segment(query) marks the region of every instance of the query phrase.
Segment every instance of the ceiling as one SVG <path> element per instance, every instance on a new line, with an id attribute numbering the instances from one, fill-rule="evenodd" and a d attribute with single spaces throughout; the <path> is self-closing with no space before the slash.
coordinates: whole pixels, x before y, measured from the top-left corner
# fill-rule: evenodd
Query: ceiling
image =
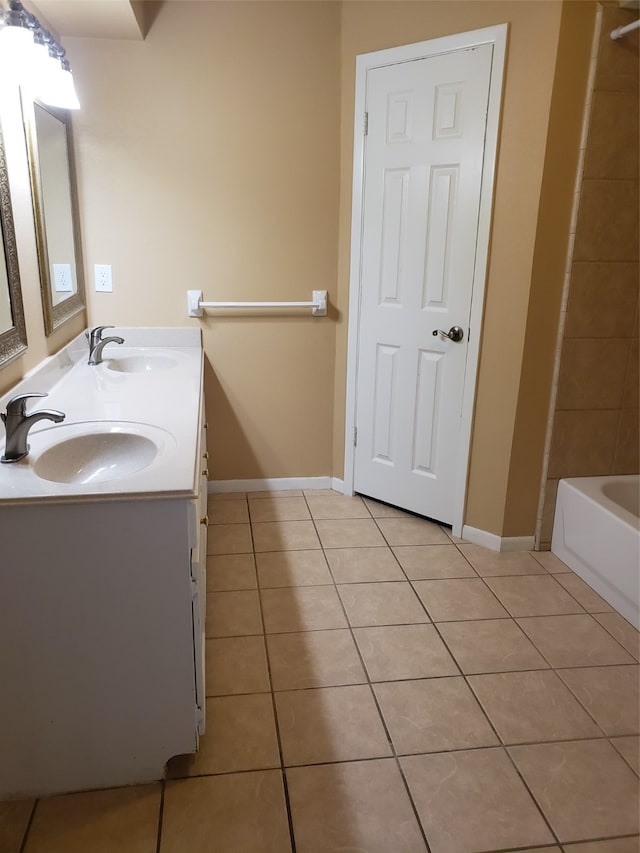
<path id="1" fill-rule="evenodd" d="M 24 4 L 45 26 L 47 25 L 61 38 L 65 36 L 113 39 L 144 40 L 161 4 L 160 0 L 27 0 Z"/>

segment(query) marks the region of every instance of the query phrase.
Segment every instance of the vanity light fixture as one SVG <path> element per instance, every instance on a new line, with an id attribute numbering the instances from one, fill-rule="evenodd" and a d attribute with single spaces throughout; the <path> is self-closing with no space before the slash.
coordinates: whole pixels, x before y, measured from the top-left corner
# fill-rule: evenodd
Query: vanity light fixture
<path id="1" fill-rule="evenodd" d="M 70 67 L 65 50 L 41 24 L 37 18 L 26 11 L 19 0 L 10 0 L 9 10 L 0 15 L 0 64 L 7 78 L 11 76 L 18 84 L 26 86 L 32 94 L 45 104 L 63 109 L 78 109 L 80 105 L 76 94 Z"/>

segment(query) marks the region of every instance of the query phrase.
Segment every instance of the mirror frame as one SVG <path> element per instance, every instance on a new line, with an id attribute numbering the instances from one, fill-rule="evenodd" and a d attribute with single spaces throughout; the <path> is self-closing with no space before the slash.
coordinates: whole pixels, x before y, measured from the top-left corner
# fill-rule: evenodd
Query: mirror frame
<path id="1" fill-rule="evenodd" d="M 22 97 L 23 119 L 25 128 L 31 184 L 33 208 L 45 333 L 47 337 L 54 333 L 60 326 L 85 309 L 85 299 L 80 237 L 78 223 L 79 219 L 77 205 L 76 178 L 71 131 L 71 121 L 68 111 L 56 109 L 29 98 L 23 92 Z M 42 190 L 35 112 L 35 105 L 47 112 L 63 124 L 65 131 L 70 183 L 70 195 L 77 288 L 76 292 L 56 305 L 53 304 L 51 289 L 52 284 L 49 266 L 49 257 Z"/>
<path id="2" fill-rule="evenodd" d="M 27 342 L 25 318 L 22 298 L 16 241 L 8 174 L 2 130 L 0 125 L 0 222 L 3 239 L 4 257 L 7 273 L 10 303 L 13 322 L 13 326 L 0 333 L 0 369 L 10 361 L 24 353 L 27 348 Z"/>

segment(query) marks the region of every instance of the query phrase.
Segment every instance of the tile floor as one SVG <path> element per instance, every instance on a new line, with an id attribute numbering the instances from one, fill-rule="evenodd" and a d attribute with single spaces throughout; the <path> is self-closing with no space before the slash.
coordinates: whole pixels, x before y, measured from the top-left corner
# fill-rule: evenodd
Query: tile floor
<path id="1" fill-rule="evenodd" d="M 446 529 L 369 500 L 316 491 L 220 495 L 210 500 L 207 636 L 207 732 L 197 755 L 172 759 L 165 782 L 133 788 L 75 794 L 38 801 L 0 804 L 0 853 L 346 853 L 463 853 L 523 850 L 574 853 L 638 853 L 639 634 L 551 553 L 494 553 L 452 538 Z"/>

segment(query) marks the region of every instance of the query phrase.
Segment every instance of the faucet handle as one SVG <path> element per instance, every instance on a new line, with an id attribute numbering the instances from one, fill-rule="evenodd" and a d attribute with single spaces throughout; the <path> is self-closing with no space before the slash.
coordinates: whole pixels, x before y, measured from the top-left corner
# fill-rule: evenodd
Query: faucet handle
<path id="1" fill-rule="evenodd" d="M 24 416 L 26 413 L 26 401 L 32 398 L 42 398 L 48 396 L 48 393 L 36 392 L 17 395 L 8 401 L 6 414 L 2 414 L 2 420 L 6 423 L 6 415 L 14 415 Z"/>
<path id="2" fill-rule="evenodd" d="M 102 334 L 105 329 L 114 328 L 114 325 L 102 325 L 95 327 L 89 331 L 85 332 L 85 335 L 91 346 L 95 346 L 102 338 Z"/>

